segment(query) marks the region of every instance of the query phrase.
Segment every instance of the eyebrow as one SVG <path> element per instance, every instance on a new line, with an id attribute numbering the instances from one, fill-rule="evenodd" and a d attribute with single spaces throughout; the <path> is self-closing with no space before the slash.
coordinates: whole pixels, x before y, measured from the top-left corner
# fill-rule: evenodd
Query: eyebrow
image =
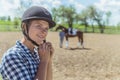
<path id="1" fill-rule="evenodd" d="M 42 25 L 43 24 L 37 24 L 37 26 L 39 26 L 43 28 Z M 49 27 L 45 27 L 45 29 L 49 29 Z"/>

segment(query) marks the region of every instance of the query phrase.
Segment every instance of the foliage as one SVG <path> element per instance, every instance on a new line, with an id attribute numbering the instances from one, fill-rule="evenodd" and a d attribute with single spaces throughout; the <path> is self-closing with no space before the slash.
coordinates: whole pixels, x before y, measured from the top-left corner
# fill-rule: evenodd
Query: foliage
<path id="1" fill-rule="evenodd" d="M 20 31 L 22 29 L 20 27 L 16 28 L 15 29 L 14 25 L 0 25 L 0 31 L 6 31 L 4 32 L 9 31 Z"/>
<path id="2" fill-rule="evenodd" d="M 16 17 L 15 16 L 14 20 L 13 24 L 14 22 L 14 27 L 17 28 L 19 27 L 20 23 L 20 19 Z"/>
<path id="3" fill-rule="evenodd" d="M 12 25 L 14 24 L 10 21 L 8 21 L 0 20 L 0 25 Z"/>
<path id="4" fill-rule="evenodd" d="M 54 21 L 58 24 L 61 24 L 67 27 L 71 27 L 79 29 L 85 32 L 91 32 L 95 33 L 97 32 L 104 33 L 109 32 L 107 33 L 113 32 L 113 34 L 115 29 L 115 33 L 117 31 L 119 31 L 119 24 L 117 25 L 118 27 L 117 27 L 113 30 L 112 31 L 107 27 L 109 23 L 110 16 L 112 15 L 110 11 L 106 12 L 104 12 L 100 10 L 93 5 L 87 7 L 82 10 L 81 11 L 80 13 L 76 12 L 76 11 L 75 7 L 71 5 L 67 6 L 62 5 L 56 8 L 52 8 L 52 13 Z M 23 13 L 25 9 L 32 5 L 32 0 L 30 0 L 26 5 L 25 3 L 29 0 L 26 0 L 24 3 L 24 0 L 21 0 L 20 3 L 20 7 L 16 8 L 16 12 L 15 16 L 16 16 L 12 22 L 10 16 L 4 16 L 0 17 L 0 31 L 10 31 L 14 30 L 12 31 L 20 30 L 20 17 L 22 13 Z M 55 29 L 51 30 L 53 29 L 50 30 L 52 31 Z"/>
<path id="5" fill-rule="evenodd" d="M 53 16 L 54 14 L 54 19 L 58 21 L 59 22 L 65 24 L 63 23 L 67 23 L 70 28 L 71 26 L 72 28 L 75 17 L 76 12 L 75 8 L 71 5 L 69 7 L 61 5 L 61 6 L 57 8 L 53 8 L 52 10 Z"/>
<path id="6" fill-rule="evenodd" d="M 2 80 L 2 77 L 0 75 L 0 80 Z"/>
<path id="7" fill-rule="evenodd" d="M 90 25 L 92 28 L 92 32 L 95 32 L 94 25 L 98 25 L 99 27 L 100 33 L 104 33 L 105 25 L 106 27 L 105 23 L 106 25 L 109 21 L 109 18 L 111 14 L 111 12 L 108 12 L 106 13 L 98 9 L 94 6 L 92 5 L 93 6 L 89 6 L 85 9 L 80 12 L 82 13 L 77 13 L 75 8 L 72 6 L 67 6 L 69 7 L 65 6 L 62 5 L 57 8 L 53 8 L 52 11 L 54 19 L 56 22 L 61 22 L 59 23 L 63 24 L 67 23 L 69 27 L 74 27 L 74 24 L 79 24 L 84 25 L 84 31 L 87 32 L 87 29 Z M 104 17 L 106 14 L 106 20 L 105 22 Z"/>
<path id="8" fill-rule="evenodd" d="M 15 22 L 13 21 L 8 21 L 0 20 L 0 31 L 19 31 L 20 30 L 20 26 L 18 21 L 17 24 Z M 17 25 L 17 28 L 15 26 Z"/>

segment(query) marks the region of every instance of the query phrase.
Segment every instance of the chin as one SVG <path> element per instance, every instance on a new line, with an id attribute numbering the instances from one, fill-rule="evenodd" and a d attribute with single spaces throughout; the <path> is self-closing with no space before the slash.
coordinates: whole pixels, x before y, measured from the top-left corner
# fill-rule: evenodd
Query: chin
<path id="1" fill-rule="evenodd" d="M 38 45 L 42 44 L 42 42 L 40 43 L 41 42 L 37 43 Z"/>
<path id="2" fill-rule="evenodd" d="M 43 43 L 43 40 L 41 40 L 36 43 L 41 44 Z"/>

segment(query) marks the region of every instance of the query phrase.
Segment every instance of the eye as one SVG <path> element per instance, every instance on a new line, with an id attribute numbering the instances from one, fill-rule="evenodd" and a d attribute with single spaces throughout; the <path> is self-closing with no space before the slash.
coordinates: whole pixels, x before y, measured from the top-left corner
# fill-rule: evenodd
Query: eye
<path id="1" fill-rule="evenodd" d="M 43 28 L 41 29 L 45 32 L 48 32 L 48 28 L 43 29 Z"/>
<path id="2" fill-rule="evenodd" d="M 41 26 L 36 26 L 36 29 L 40 29 L 39 30 L 44 32 L 48 32 L 48 28 L 44 28 Z"/>
<path id="3" fill-rule="evenodd" d="M 41 29 L 41 26 L 39 25 L 36 26 L 37 29 Z"/>

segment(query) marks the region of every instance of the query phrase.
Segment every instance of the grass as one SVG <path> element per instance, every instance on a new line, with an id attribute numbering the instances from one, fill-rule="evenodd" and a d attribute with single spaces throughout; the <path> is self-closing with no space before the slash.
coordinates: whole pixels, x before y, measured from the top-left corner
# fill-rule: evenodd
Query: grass
<path id="1" fill-rule="evenodd" d="M 106 26 L 104 30 L 104 34 L 120 34 L 120 26 L 117 27 L 113 26 Z M 84 32 L 85 30 L 85 26 L 84 25 L 74 24 L 73 27 L 74 28 L 78 29 Z M 100 30 L 98 26 L 94 26 L 94 33 L 100 33 Z M 93 33 L 93 30 L 91 26 L 90 26 L 88 27 L 87 28 L 87 32 L 89 33 Z M 63 25 L 68 28 L 68 25 L 64 24 Z"/>
<path id="2" fill-rule="evenodd" d="M 8 23 L 6 23 L 10 25 L 4 25 L 4 24 L 0 22 L 0 32 L 6 32 L 10 31 L 8 32 L 13 31 L 20 31 L 21 30 L 20 26 L 17 27 L 11 23 L 12 24 Z M 120 34 L 120 27 L 105 27 L 104 32 L 106 34 Z M 84 32 L 85 31 L 85 27 L 82 25 L 77 25 L 77 24 L 73 26 L 75 28 L 80 30 Z M 100 29 L 96 26 L 94 28 L 94 33 L 100 33 Z M 90 26 L 91 27 L 87 27 L 87 32 L 92 33 L 93 33 L 92 27 Z M 52 29 L 50 29 L 50 31 L 54 31 L 56 29 L 54 28 Z M 65 27 L 68 27 L 66 24 Z"/>
<path id="3" fill-rule="evenodd" d="M 13 25 L 14 23 L 10 21 L 6 21 L 0 20 L 0 24 L 3 25 Z"/>
<path id="4" fill-rule="evenodd" d="M 104 32 L 104 34 L 120 34 L 120 28 L 116 27 L 105 27 Z M 99 28 L 95 26 L 94 29 L 94 33 L 100 33 L 100 29 Z M 87 32 L 93 33 L 93 29 L 91 27 L 87 27 Z M 85 31 L 85 30 L 84 26 L 78 28 L 81 29 L 79 30 Z"/>
<path id="5" fill-rule="evenodd" d="M 1 74 L 0 76 L 0 80 L 2 80 Z"/>
<path id="6" fill-rule="evenodd" d="M 8 21 L 0 20 L 0 32 L 14 31 L 20 31 L 21 30 L 20 25 L 20 21 L 18 22 L 19 26 L 17 28 L 14 24 L 16 23 L 12 21 Z M 120 26 L 116 27 L 112 26 L 106 26 L 104 30 L 104 33 L 107 34 L 120 34 Z M 73 27 L 80 30 L 84 32 L 85 30 L 85 26 L 83 25 L 78 24 L 74 24 Z M 94 33 L 100 33 L 100 30 L 98 26 L 93 27 L 95 28 Z M 92 28 L 90 25 L 88 28 L 87 26 L 87 32 L 93 33 Z M 68 28 L 68 24 L 63 24 L 64 26 Z M 56 29 L 54 28 L 52 29 L 50 29 L 50 31 L 54 31 Z"/>
<path id="7" fill-rule="evenodd" d="M 15 25 L 0 25 L 0 31 L 4 32 L 9 31 L 20 31 L 20 27 L 17 27 L 16 29 Z"/>
<path id="8" fill-rule="evenodd" d="M 8 21 L 0 20 L 0 31 L 4 32 L 9 31 L 19 31 L 20 29 L 20 25 L 18 26 L 13 25 L 16 24 L 12 21 Z"/>

